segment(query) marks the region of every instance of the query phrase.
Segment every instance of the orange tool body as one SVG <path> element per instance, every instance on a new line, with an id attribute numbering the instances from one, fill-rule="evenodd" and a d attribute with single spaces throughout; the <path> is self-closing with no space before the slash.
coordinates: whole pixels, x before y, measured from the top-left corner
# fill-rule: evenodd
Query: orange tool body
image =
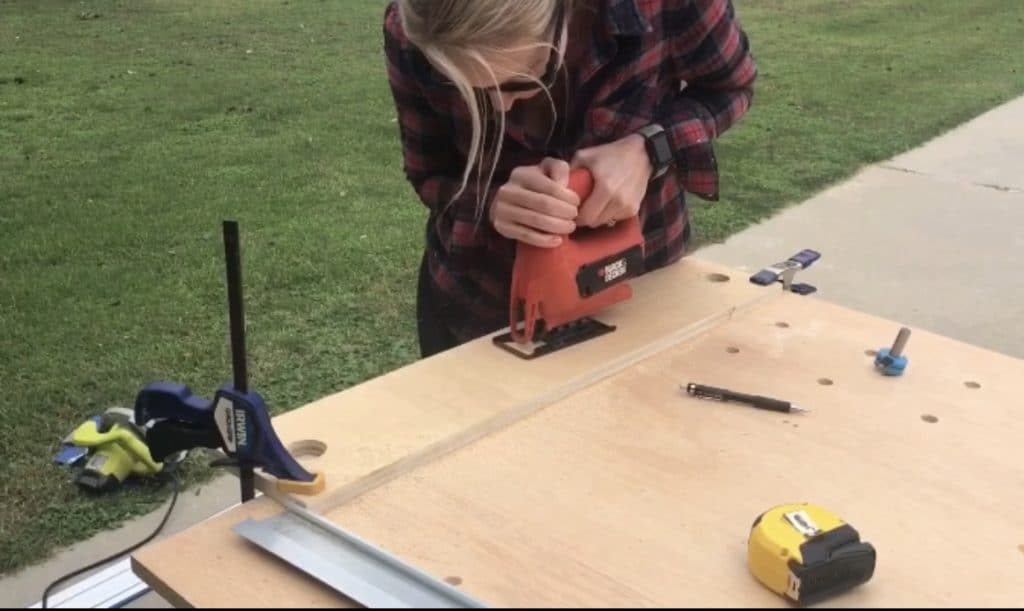
<path id="1" fill-rule="evenodd" d="M 639 218 L 635 216 L 608 226 L 594 228 L 580 227 L 570 235 L 564 236 L 560 245 L 552 248 L 538 247 L 522 242 L 518 242 L 512 276 L 510 303 L 510 331 L 494 339 L 498 345 L 524 358 L 533 358 L 612 331 L 614 327 L 595 320 L 591 316 L 614 304 L 630 299 L 633 292 L 627 280 L 642 273 L 644 245 Z M 593 188 L 593 177 L 586 168 L 578 168 L 571 171 L 568 187 L 579 196 L 581 202 L 586 200 Z M 540 342 L 542 346 L 531 351 L 525 346 Z"/>

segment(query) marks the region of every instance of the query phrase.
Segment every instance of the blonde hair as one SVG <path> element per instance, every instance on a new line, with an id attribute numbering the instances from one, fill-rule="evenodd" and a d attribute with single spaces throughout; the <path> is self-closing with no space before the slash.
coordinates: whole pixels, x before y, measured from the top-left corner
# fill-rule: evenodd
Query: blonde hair
<path id="1" fill-rule="evenodd" d="M 557 67 L 562 68 L 566 36 L 566 25 L 573 0 L 398 0 L 399 15 L 405 35 L 457 88 L 468 107 L 472 129 L 472 137 L 460 187 L 447 205 L 451 205 L 465 191 L 474 162 L 477 167 L 477 223 L 485 204 L 484 199 L 494 176 L 505 130 L 505 112 L 499 112 L 500 123 L 485 186 L 480 184 L 485 154 L 483 145 L 485 137 L 481 108 L 489 105 L 489 100 L 469 85 L 465 72 L 458 68 L 472 61 L 490 76 L 496 90 L 498 85 L 494 71 L 485 59 L 521 49 L 524 41 L 529 41 L 526 48 L 546 47 L 558 50 Z M 531 74 L 514 75 L 532 81 L 546 94 L 554 112 L 553 101 L 547 86 Z M 553 21 L 560 8 L 566 17 L 561 32 L 552 32 Z"/>

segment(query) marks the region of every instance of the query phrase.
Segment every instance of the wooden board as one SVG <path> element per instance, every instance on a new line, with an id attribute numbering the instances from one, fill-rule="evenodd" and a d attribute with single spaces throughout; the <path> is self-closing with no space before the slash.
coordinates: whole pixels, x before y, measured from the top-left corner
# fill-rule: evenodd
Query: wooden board
<path id="1" fill-rule="evenodd" d="M 911 361 L 907 376 L 893 380 L 876 374 L 865 351 L 891 342 L 898 325 L 807 298 L 752 286 L 741 273 L 726 270 L 731 282 L 707 282 L 718 267 L 691 260 L 637 282 L 637 299 L 610 314 L 618 324 L 631 326 L 588 347 L 527 364 L 481 341 L 390 374 L 274 420 L 281 436 L 290 441 L 311 437 L 327 442 L 329 452 L 314 462 L 328 470 L 329 489 L 316 504 L 329 518 L 495 605 L 782 605 L 745 571 L 745 539 L 754 516 L 778 503 L 811 500 L 838 511 L 879 548 L 879 570 L 871 583 L 834 603 L 859 606 L 917 604 L 1013 604 L 1024 597 L 1024 519 L 1018 518 L 1024 495 L 1021 408 L 1009 383 L 1024 370 L 1023 362 L 916 330 L 907 348 Z M 144 549 L 135 555 L 135 568 L 156 590 L 179 605 L 344 606 L 349 602 L 251 547 L 229 531 L 234 522 L 277 512 L 274 503 L 261 498 Z M 678 388 L 690 380 L 788 399 L 814 410 L 808 415 L 783 415 L 689 399 Z"/>

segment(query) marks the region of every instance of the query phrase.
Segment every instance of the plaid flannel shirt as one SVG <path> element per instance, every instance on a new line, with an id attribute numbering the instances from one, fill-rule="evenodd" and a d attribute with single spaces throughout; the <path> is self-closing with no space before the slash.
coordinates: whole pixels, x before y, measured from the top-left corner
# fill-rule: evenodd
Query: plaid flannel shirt
<path id="1" fill-rule="evenodd" d="M 645 270 L 652 270 L 678 260 L 688 249 L 690 229 L 684 191 L 711 200 L 718 199 L 719 180 L 712 140 L 734 124 L 749 108 L 757 71 L 746 36 L 735 16 L 731 0 L 589 0 L 597 9 L 586 31 L 570 34 L 564 86 L 567 94 L 550 139 L 547 129 L 534 133 L 515 106 L 507 115 L 504 142 L 495 174 L 484 201 L 488 203 L 516 166 L 537 164 L 547 155 L 570 160 L 576 150 L 620 139 L 655 121 L 668 130 L 675 155 L 674 168 L 651 184 L 639 210 L 645 239 Z M 472 130 L 467 107 L 458 93 L 405 37 L 393 1 L 385 8 L 384 41 L 388 77 L 398 115 L 405 173 L 429 213 L 426 235 L 426 256 L 435 291 L 444 305 L 447 325 L 463 341 L 500 329 L 508 324 L 509 289 L 516 244 L 493 230 L 486 212 L 477 212 L 478 182 L 474 171 L 462 195 L 449 206 L 449 200 L 460 187 Z M 575 40 L 593 38 L 585 48 L 576 49 Z M 549 109 L 549 101 L 540 92 L 534 99 Z M 516 107 L 529 107 L 523 100 Z"/>

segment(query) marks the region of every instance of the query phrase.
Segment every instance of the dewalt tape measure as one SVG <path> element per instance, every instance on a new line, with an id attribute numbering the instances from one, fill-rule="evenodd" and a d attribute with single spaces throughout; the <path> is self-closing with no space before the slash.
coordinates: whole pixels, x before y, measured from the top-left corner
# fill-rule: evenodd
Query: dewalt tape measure
<path id="1" fill-rule="evenodd" d="M 748 564 L 753 576 L 766 587 L 800 606 L 811 605 L 865 583 L 873 576 L 876 562 L 876 551 L 870 543 L 861 541 L 858 531 L 831 511 L 809 503 L 797 503 L 777 506 L 759 515 L 753 524 L 748 543 Z"/>

